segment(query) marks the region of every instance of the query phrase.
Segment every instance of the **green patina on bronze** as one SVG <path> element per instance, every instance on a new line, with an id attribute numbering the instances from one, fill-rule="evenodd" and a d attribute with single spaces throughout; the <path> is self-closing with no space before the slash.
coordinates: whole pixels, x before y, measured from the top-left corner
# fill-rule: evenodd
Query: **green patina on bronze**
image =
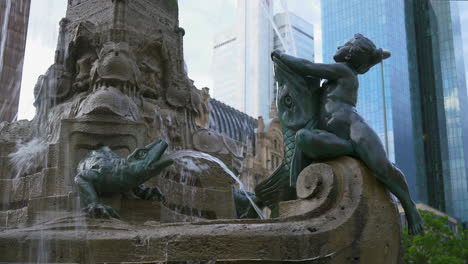
<path id="1" fill-rule="evenodd" d="M 278 99 L 278 110 L 280 122 L 283 128 L 285 148 L 285 157 L 283 162 L 270 178 L 258 185 L 255 190 L 258 201 L 273 209 L 277 208 L 278 202 L 293 199 L 295 195 L 294 188 L 297 176 L 303 168 L 312 162 L 339 157 L 345 155 L 353 156 L 360 159 L 369 167 L 380 182 L 399 199 L 405 211 L 410 233 L 415 234 L 422 232 L 422 220 L 411 198 L 403 173 L 388 159 L 379 137 L 356 111 L 359 84 L 357 75 L 366 73 L 372 67 L 390 56 L 390 52 L 376 47 L 374 43 L 360 34 L 356 34 L 354 38 L 339 47 L 334 57 L 336 63 L 328 64 L 315 63 L 276 51 L 272 52 L 272 59 L 275 64 L 275 76 L 279 84 Z M 319 79 L 325 80 L 322 86 L 317 83 Z"/>
<path id="2" fill-rule="evenodd" d="M 279 120 L 282 127 L 284 147 L 284 158 L 282 163 L 273 173 L 270 178 L 256 186 L 255 190 L 259 203 L 267 206 L 273 210 L 273 216 L 277 215 L 278 203 L 281 201 L 291 200 L 296 198 L 295 189 L 295 185 L 298 174 L 313 161 L 302 153 L 296 144 L 296 135 L 299 130 L 304 129 L 312 129 L 316 128 L 319 119 L 320 101 L 320 79 L 310 76 L 302 76 L 292 70 L 282 62 L 272 57 L 275 64 L 275 77 L 279 86 L 277 103 Z"/>
<path id="3" fill-rule="evenodd" d="M 137 149 L 125 159 L 121 157 L 106 146 L 90 152 L 80 161 L 75 179 L 78 188 L 82 209 L 89 215 L 95 217 L 112 217 L 119 218 L 119 216 L 113 208 L 99 203 L 99 196 L 107 194 L 127 193 L 131 193 L 142 199 L 154 199 L 163 200 L 164 198 L 157 187 L 150 188 L 143 185 L 143 183 L 156 176 L 165 168 L 173 163 L 171 160 L 159 160 L 168 146 L 166 142 L 160 140 L 152 143 L 142 148 Z"/>
<path id="4" fill-rule="evenodd" d="M 300 129 L 305 128 L 311 129 L 316 127 L 319 118 L 320 80 L 311 76 L 304 77 L 293 71 L 282 62 L 273 58 L 275 65 L 275 78 L 279 84 L 278 97 L 278 111 L 280 123 L 282 127 L 283 140 L 284 144 L 284 158 L 281 164 L 272 174 L 268 179 L 256 186 L 255 193 L 248 193 L 256 202 L 258 206 L 262 207 L 266 206 L 272 209 L 272 216 L 278 216 L 278 203 L 282 201 L 292 200 L 296 198 L 295 186 L 295 182 L 299 173 L 312 162 L 309 158 L 300 151 L 296 146 L 296 134 Z M 258 216 L 250 206 L 244 193 L 239 191 L 235 192 L 234 191 L 238 218 L 254 218 Z"/>

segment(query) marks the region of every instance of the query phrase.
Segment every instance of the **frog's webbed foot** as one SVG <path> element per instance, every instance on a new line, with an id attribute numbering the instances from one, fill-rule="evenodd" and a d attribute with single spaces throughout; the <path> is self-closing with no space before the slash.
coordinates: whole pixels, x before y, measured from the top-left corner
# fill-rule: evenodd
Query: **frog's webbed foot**
<path id="1" fill-rule="evenodd" d="M 148 187 L 142 184 L 137 187 L 133 189 L 134 194 L 138 197 L 144 200 L 154 200 L 158 201 L 165 202 L 165 198 L 158 187 Z"/>
<path id="2" fill-rule="evenodd" d="M 118 214 L 112 207 L 104 205 L 97 203 L 93 203 L 89 204 L 81 210 L 84 212 L 89 216 L 95 218 L 115 218 L 120 219 L 120 217 Z"/>

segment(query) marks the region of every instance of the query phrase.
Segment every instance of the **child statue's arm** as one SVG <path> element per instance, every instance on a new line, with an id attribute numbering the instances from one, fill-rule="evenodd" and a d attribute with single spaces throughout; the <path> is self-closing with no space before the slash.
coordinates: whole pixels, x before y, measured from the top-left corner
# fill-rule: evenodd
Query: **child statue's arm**
<path id="1" fill-rule="evenodd" d="M 274 51 L 271 55 L 273 57 L 280 60 L 282 62 L 292 70 L 302 75 L 306 76 L 308 75 L 323 79 L 331 80 L 335 80 L 343 77 L 350 73 L 346 66 L 338 63 L 330 64 L 314 63 L 304 59 L 299 58 L 289 55 L 283 53 L 279 51 Z"/>

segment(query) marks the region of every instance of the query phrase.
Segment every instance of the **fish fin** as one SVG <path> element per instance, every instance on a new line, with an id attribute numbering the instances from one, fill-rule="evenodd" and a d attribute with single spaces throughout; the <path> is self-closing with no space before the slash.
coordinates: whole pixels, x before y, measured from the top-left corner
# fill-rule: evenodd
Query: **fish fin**
<path id="1" fill-rule="evenodd" d="M 295 149 L 292 159 L 291 166 L 290 174 L 289 176 L 290 180 L 289 182 L 290 186 L 294 186 L 295 187 L 297 180 L 298 176 L 304 168 L 311 164 L 312 160 L 309 158 L 296 146 Z"/>
<path id="2" fill-rule="evenodd" d="M 255 193 L 257 197 L 257 201 L 261 202 L 261 203 L 270 208 L 277 206 L 279 202 L 294 199 L 295 191 L 289 185 L 289 174 L 285 167 L 283 162 L 272 174 L 270 177 L 255 187 Z"/>

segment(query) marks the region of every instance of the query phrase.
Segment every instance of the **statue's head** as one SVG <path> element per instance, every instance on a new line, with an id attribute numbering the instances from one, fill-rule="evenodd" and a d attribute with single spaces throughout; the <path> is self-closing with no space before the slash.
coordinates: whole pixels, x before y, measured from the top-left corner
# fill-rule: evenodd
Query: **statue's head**
<path id="1" fill-rule="evenodd" d="M 305 127 L 310 120 L 317 120 L 318 114 L 319 100 L 320 98 L 318 94 L 320 84 L 320 80 L 311 76 L 304 77 L 289 69 L 287 66 L 277 59 L 273 58 L 275 65 L 275 78 L 278 83 L 277 103 L 278 109 L 278 116 L 281 124 L 292 130 L 298 130 Z"/>
<path id="2" fill-rule="evenodd" d="M 168 146 L 166 142 L 162 140 L 158 140 L 144 147 L 136 149 L 134 152 L 129 155 L 127 159 L 128 163 L 132 165 L 132 167 L 138 170 L 142 170 L 144 171 L 148 170 L 152 170 L 155 165 L 159 160 Z"/>
<path id="3" fill-rule="evenodd" d="M 345 43 L 343 46 L 339 46 L 334 58 L 335 62 L 348 62 L 354 69 L 357 73 L 361 74 L 365 73 L 373 66 L 380 62 L 384 59 L 390 57 L 390 52 L 376 47 L 372 41 L 360 34 L 356 34 L 354 38 Z"/>

